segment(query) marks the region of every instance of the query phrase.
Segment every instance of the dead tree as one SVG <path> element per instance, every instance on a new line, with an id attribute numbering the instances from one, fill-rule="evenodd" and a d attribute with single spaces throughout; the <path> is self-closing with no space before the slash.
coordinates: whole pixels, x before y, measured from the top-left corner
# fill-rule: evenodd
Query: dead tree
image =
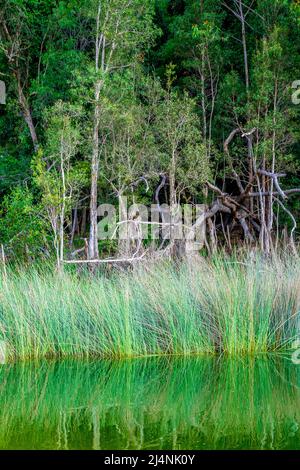
<path id="1" fill-rule="evenodd" d="M 207 183 L 208 188 L 217 195 L 217 199 L 212 203 L 205 216 L 209 221 L 211 244 L 215 246 L 214 231 L 212 227 L 212 217 L 223 214 L 228 214 L 225 230 L 230 237 L 230 232 L 237 225 L 241 227 L 246 242 L 252 244 L 259 242 L 262 251 L 268 254 L 272 251 L 272 239 L 273 223 L 266 223 L 266 214 L 259 209 L 267 207 L 264 201 L 267 197 L 272 207 L 275 202 L 287 213 L 292 220 L 293 224 L 293 228 L 290 235 L 290 245 L 295 252 L 294 235 L 297 225 L 294 217 L 284 204 L 290 195 L 300 193 L 300 188 L 296 188 L 283 190 L 279 180 L 287 175 L 286 174 L 264 169 L 257 168 L 256 162 L 253 155 L 253 146 L 252 139 L 257 130 L 256 128 L 246 132 L 239 128 L 235 128 L 229 135 L 224 144 L 224 152 L 227 156 L 230 163 L 231 161 L 229 147 L 234 138 L 238 135 L 247 140 L 247 146 L 250 151 L 250 158 L 251 170 L 248 175 L 248 180 L 246 186 L 243 185 L 240 177 L 231 164 L 232 172 L 232 178 L 236 183 L 239 193 L 238 195 L 230 195 L 211 183 Z M 273 184 L 268 184 L 269 190 L 261 190 L 267 185 L 262 185 L 262 178 L 267 179 L 268 182 Z M 249 204 L 249 201 L 255 202 L 255 204 Z"/>

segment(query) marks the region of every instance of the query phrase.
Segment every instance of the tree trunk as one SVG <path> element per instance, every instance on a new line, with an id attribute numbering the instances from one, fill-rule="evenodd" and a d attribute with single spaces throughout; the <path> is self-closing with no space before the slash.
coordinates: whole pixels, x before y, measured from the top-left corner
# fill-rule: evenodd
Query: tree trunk
<path id="1" fill-rule="evenodd" d="M 99 136 L 100 114 L 99 95 L 100 97 L 100 85 L 98 81 L 96 85 L 95 95 L 96 105 L 95 103 L 94 122 L 93 143 L 92 166 L 91 178 L 90 205 L 90 225 L 89 248 L 89 259 L 97 259 L 99 256 L 98 246 L 97 227 L 97 211 L 98 203 L 97 199 L 98 195 L 98 181 L 99 159 Z"/>
<path id="2" fill-rule="evenodd" d="M 35 152 L 38 150 L 38 140 L 36 130 L 33 121 L 29 105 L 27 100 L 24 94 L 19 70 L 18 70 L 14 72 L 17 81 L 18 97 L 19 104 L 25 121 L 28 127 L 34 148 Z"/>
<path id="3" fill-rule="evenodd" d="M 87 209 L 85 206 L 82 210 L 81 220 L 80 227 L 80 234 L 81 236 L 85 236 L 86 232 L 86 225 L 87 213 Z"/>

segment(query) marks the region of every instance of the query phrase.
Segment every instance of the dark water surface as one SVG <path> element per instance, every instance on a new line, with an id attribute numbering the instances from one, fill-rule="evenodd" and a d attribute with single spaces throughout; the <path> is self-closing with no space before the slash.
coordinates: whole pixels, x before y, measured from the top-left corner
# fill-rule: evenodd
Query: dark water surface
<path id="1" fill-rule="evenodd" d="M 295 365 L 287 358 L 270 357 L 257 359 L 194 358 L 184 359 L 140 359 L 117 362 L 104 361 L 86 362 L 70 361 L 7 365 L 0 365 L 0 449 L 210 449 L 300 449 L 300 366 Z"/>

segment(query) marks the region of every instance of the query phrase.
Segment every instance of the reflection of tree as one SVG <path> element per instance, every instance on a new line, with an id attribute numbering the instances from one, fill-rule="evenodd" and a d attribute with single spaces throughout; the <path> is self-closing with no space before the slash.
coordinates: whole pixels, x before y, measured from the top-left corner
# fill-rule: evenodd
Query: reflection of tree
<path id="1" fill-rule="evenodd" d="M 294 385 L 300 383 L 299 369 L 290 362 L 274 357 L 260 359 L 246 358 L 238 360 L 208 358 L 135 360 L 118 362 L 102 361 L 86 363 L 74 362 L 31 364 L 12 366 L 0 370 L 1 382 L 7 385 L 0 390 L 2 417 L 0 428 L 0 448 L 7 448 L 17 445 L 32 448 L 112 448 L 116 449 L 163 448 L 173 449 L 188 448 L 285 448 L 299 446 L 298 430 L 300 397 L 300 390 Z"/>

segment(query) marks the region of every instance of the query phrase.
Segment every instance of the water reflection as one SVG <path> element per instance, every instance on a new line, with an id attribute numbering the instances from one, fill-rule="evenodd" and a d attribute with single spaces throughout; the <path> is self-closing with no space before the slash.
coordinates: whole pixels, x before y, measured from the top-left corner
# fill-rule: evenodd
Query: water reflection
<path id="1" fill-rule="evenodd" d="M 242 449 L 300 449 L 300 368 L 286 359 L 272 357 L 256 359 L 194 358 L 184 359 L 141 359 L 118 362 L 102 361 L 88 362 L 68 361 L 57 363 L 24 364 L 0 366 L 0 449 Z"/>

